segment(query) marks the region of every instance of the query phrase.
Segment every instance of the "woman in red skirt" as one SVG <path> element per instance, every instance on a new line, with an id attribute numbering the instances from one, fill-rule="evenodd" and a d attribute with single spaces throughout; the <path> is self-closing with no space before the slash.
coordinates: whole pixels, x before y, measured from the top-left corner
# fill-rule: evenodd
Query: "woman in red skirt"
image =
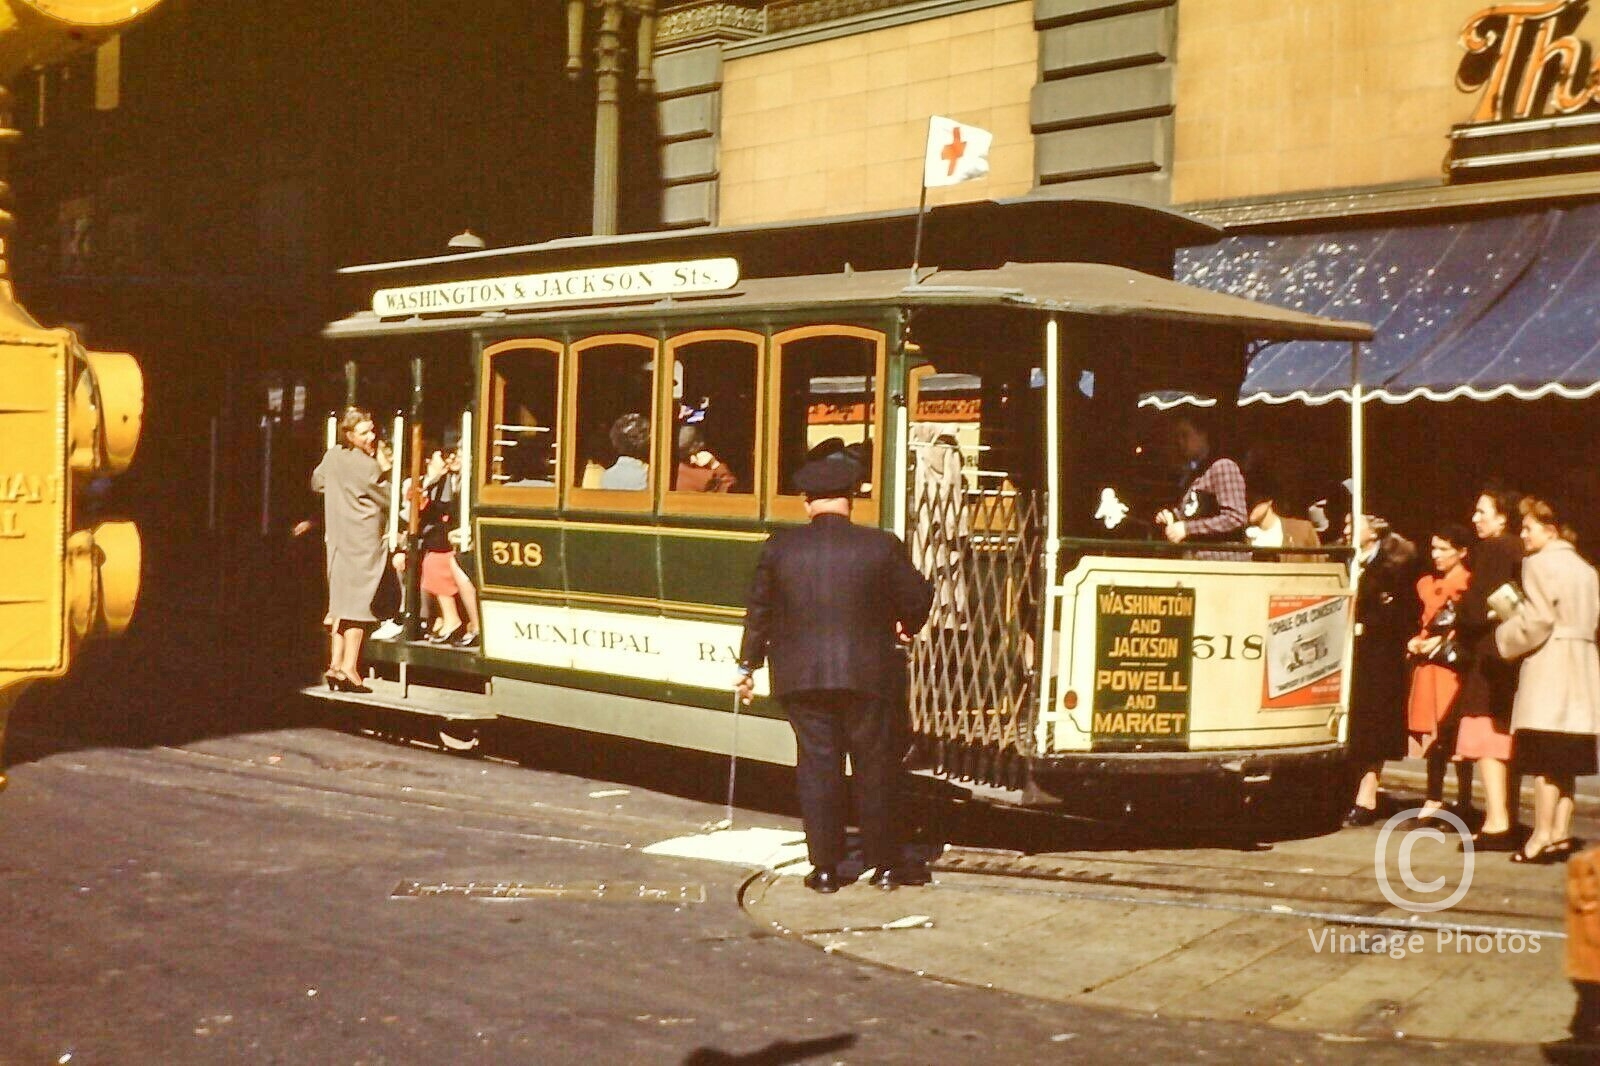
<path id="1" fill-rule="evenodd" d="M 1471 578 L 1464 561 L 1471 536 L 1459 523 L 1444 523 L 1431 536 L 1430 553 L 1435 573 L 1424 575 L 1416 585 L 1422 607 L 1420 631 L 1407 642 L 1407 651 L 1414 665 L 1407 707 L 1410 757 L 1427 759 L 1427 792 L 1420 820 L 1429 818 L 1429 812 L 1443 808 L 1444 769 L 1454 756 L 1454 731 L 1451 713 L 1462 683 L 1457 664 L 1441 661 L 1456 637 L 1450 622 Z M 1463 812 L 1471 807 L 1471 764 L 1457 764 L 1458 806 Z"/>
<path id="2" fill-rule="evenodd" d="M 437 447 L 430 452 L 427 474 L 424 479 L 420 529 L 422 551 L 421 582 L 422 590 L 435 598 L 439 609 L 439 629 L 426 638 L 433 642 L 454 644 L 464 640 L 469 628 L 462 618 L 456 603 L 461 592 L 452 563 L 454 551 L 449 535 L 458 525 L 458 508 L 454 496 L 447 491 L 450 455 Z"/>
<path id="3" fill-rule="evenodd" d="M 1479 540 L 1471 551 L 1471 582 L 1459 606 L 1459 638 L 1470 653 L 1454 713 L 1459 724 L 1455 751 L 1459 759 L 1475 764 L 1484 790 L 1484 821 L 1473 843 L 1479 851 L 1511 851 L 1519 844 L 1515 825 L 1517 782 L 1508 772 L 1512 756 L 1511 718 L 1517 684 L 1518 664 L 1505 662 L 1496 651 L 1494 632 L 1498 621 L 1488 605 L 1488 596 L 1503 585 L 1520 581 L 1524 546 L 1517 534 L 1521 494 L 1486 487 L 1478 496 L 1471 520 Z"/>

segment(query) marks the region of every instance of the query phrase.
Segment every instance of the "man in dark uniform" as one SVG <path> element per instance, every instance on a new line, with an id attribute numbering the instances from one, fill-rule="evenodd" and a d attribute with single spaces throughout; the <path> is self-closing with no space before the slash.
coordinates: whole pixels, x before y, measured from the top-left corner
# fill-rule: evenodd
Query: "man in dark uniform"
<path id="1" fill-rule="evenodd" d="M 891 533 L 851 523 L 851 501 L 862 479 L 860 467 L 844 453 L 811 460 L 796 473 L 794 483 L 805 496 L 809 525 L 776 531 L 763 548 L 748 597 L 737 690 L 747 703 L 753 690 L 752 672 L 770 660 L 773 695 L 780 701 L 796 734 L 798 789 L 813 871 L 804 879 L 808 889 L 829 894 L 841 887 L 837 867 L 845 857 L 847 802 L 844 757 L 849 752 L 859 807 L 865 864 L 875 868 L 871 884 L 882 889 L 926 881 L 925 873 L 900 866 L 899 848 L 893 832 L 893 786 L 899 763 L 892 743 L 897 697 L 903 692 L 905 661 L 897 649 L 927 622 L 933 587 L 912 564 L 903 543 Z"/>

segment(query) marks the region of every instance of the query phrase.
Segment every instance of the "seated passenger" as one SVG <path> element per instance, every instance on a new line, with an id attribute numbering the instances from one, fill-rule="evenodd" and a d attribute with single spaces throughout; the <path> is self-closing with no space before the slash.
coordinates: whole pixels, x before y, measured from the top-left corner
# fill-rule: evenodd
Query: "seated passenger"
<path id="1" fill-rule="evenodd" d="M 648 488 L 649 476 L 650 426 L 647 417 L 638 413 L 628 413 L 619 417 L 611 427 L 609 434 L 611 445 L 617 454 L 616 460 L 600 475 L 598 488 L 610 490 L 642 490 Z"/>
<path id="2" fill-rule="evenodd" d="M 1280 516 L 1277 511 L 1275 498 L 1277 491 L 1275 478 L 1265 469 L 1252 470 L 1247 483 L 1247 498 L 1249 510 L 1249 524 L 1245 530 L 1245 536 L 1256 548 L 1318 548 L 1320 543 L 1312 523 L 1306 520 Z M 1259 557 L 1265 561 L 1310 561 L 1311 556 L 1267 553 Z"/>
<path id="3" fill-rule="evenodd" d="M 1177 507 L 1157 512 L 1154 520 L 1170 543 L 1239 541 L 1243 539 L 1248 520 L 1245 477 L 1234 459 L 1213 455 L 1213 433 L 1202 416 L 1195 413 L 1184 413 L 1173 426 L 1175 444 L 1184 463 Z"/>
<path id="4" fill-rule="evenodd" d="M 694 425 L 683 425 L 678 429 L 677 451 L 678 459 L 674 487 L 674 491 L 727 493 L 737 491 L 737 479 L 730 468 L 719 459 L 707 448 L 704 436 L 699 427 Z"/>

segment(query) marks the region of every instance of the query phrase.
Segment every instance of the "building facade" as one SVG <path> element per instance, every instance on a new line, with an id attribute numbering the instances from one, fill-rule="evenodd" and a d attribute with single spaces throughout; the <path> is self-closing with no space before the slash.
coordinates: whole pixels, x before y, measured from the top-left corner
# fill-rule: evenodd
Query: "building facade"
<path id="1" fill-rule="evenodd" d="M 1600 387 L 1600 325 L 1588 311 L 1600 298 L 1588 286 L 1600 217 L 1586 207 L 1600 192 L 1600 78 L 1589 58 L 1600 23 L 1579 0 L 1147 0 L 913 0 L 694 0 L 664 9 L 657 57 L 664 226 L 735 224 L 916 206 L 927 116 L 940 114 L 990 130 L 995 138 L 988 178 L 931 192 L 930 203 L 1034 194 L 1123 198 L 1179 207 L 1224 229 L 1222 242 L 1180 254 L 1177 276 L 1201 285 L 1379 326 L 1355 379 L 1347 356 L 1304 345 L 1263 350 L 1253 365 L 1238 415 L 1240 446 L 1277 455 L 1303 504 L 1326 492 L 1305 456 L 1333 436 L 1330 420 L 1358 383 L 1368 404 L 1375 498 L 1420 536 L 1443 516 L 1464 517 L 1478 482 L 1492 478 L 1559 495 L 1594 511 L 1592 398 Z"/>

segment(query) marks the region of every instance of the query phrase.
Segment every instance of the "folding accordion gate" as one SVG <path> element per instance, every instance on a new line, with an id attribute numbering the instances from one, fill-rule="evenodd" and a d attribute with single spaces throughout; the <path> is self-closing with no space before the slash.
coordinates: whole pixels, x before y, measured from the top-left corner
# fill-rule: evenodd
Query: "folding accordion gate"
<path id="1" fill-rule="evenodd" d="M 1017 790 L 1026 782 L 1022 753 L 1031 748 L 1040 607 L 1040 571 L 1045 493 L 977 489 L 930 479 L 914 486 L 906 532 L 914 562 L 935 585 L 934 604 L 927 627 L 912 647 L 909 694 L 914 747 L 924 763 L 946 777 Z"/>

